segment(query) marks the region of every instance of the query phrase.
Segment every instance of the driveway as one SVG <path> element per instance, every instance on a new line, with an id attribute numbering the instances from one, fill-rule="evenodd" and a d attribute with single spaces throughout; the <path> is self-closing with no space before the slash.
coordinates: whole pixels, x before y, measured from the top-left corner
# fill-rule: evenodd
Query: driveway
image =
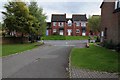
<path id="1" fill-rule="evenodd" d="M 69 54 L 73 46 L 74 47 L 79 47 L 83 45 L 81 44 L 87 42 L 85 41 L 78 41 L 80 40 L 74 41 L 65 41 L 61 40 L 63 41 L 44 41 L 45 43 L 46 44 L 35 49 L 21 53 L 22 54 L 17 54 L 3 58 L 2 61 L 2 77 L 5 78 L 67 78 L 68 76 L 68 72 L 67 74 L 66 68 L 68 68 L 68 60 Z"/>

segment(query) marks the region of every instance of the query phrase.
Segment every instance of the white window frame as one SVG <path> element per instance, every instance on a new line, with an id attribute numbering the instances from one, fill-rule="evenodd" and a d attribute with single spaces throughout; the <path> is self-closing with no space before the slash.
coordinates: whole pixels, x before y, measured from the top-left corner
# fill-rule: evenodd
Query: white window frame
<path id="1" fill-rule="evenodd" d="M 56 33 L 58 31 L 55 29 L 53 29 L 53 33 Z"/>
<path id="2" fill-rule="evenodd" d="M 72 21 L 71 20 L 67 20 L 69 21 L 67 22 L 68 26 L 72 26 Z"/>
<path id="3" fill-rule="evenodd" d="M 118 8 L 120 8 L 120 0 L 118 0 Z"/>
<path id="4" fill-rule="evenodd" d="M 86 22 L 81 22 L 81 26 L 85 27 L 86 26 Z"/>
<path id="5" fill-rule="evenodd" d="M 80 30 L 78 29 L 76 29 L 76 33 L 80 33 Z"/>
<path id="6" fill-rule="evenodd" d="M 59 35 L 64 35 L 64 34 L 63 30 L 60 30 Z"/>
<path id="7" fill-rule="evenodd" d="M 115 9 L 116 9 L 120 8 L 120 0 L 116 0 L 115 3 Z"/>
<path id="8" fill-rule="evenodd" d="M 60 22 L 59 21 L 58 26 L 63 27 L 64 25 L 64 23 L 63 22 Z"/>
<path id="9" fill-rule="evenodd" d="M 57 22 L 53 22 L 53 26 L 56 26 L 57 24 Z"/>
<path id="10" fill-rule="evenodd" d="M 67 29 L 68 35 L 70 36 L 71 35 L 72 31 L 72 29 Z M 70 31 L 70 35 L 69 34 Z"/>
<path id="11" fill-rule="evenodd" d="M 76 24 L 76 26 L 80 26 L 80 22 L 75 22 Z"/>

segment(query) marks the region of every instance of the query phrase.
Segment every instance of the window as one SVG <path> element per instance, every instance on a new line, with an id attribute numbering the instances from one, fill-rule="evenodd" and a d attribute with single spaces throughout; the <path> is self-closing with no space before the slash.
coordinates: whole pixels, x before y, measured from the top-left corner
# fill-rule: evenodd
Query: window
<path id="1" fill-rule="evenodd" d="M 53 22 L 53 26 L 56 26 L 58 24 L 55 22 Z"/>
<path id="2" fill-rule="evenodd" d="M 78 29 L 76 29 L 76 33 L 80 33 L 80 30 Z"/>
<path id="3" fill-rule="evenodd" d="M 63 35 L 63 30 L 60 30 L 59 34 L 62 35 Z"/>
<path id="4" fill-rule="evenodd" d="M 80 23 L 78 22 L 76 22 L 76 26 L 80 26 Z"/>
<path id="5" fill-rule="evenodd" d="M 59 22 L 58 26 L 59 25 L 61 27 L 63 27 L 64 23 L 63 22 Z"/>
<path id="6" fill-rule="evenodd" d="M 68 35 L 70 36 L 72 32 L 72 30 L 71 29 L 67 29 Z"/>
<path id="7" fill-rule="evenodd" d="M 84 26 L 85 28 L 86 24 L 85 22 L 81 22 L 81 26 Z"/>
<path id="8" fill-rule="evenodd" d="M 120 8 L 120 0 L 116 0 L 115 3 L 115 9 L 116 9 Z"/>
<path id="9" fill-rule="evenodd" d="M 107 38 L 107 28 L 105 28 L 104 31 L 104 36 L 106 40 Z"/>
<path id="10" fill-rule="evenodd" d="M 56 33 L 56 29 L 53 29 L 53 33 Z"/>
<path id="11" fill-rule="evenodd" d="M 84 27 L 82 27 L 82 32 L 85 33 L 86 32 L 86 28 Z"/>
<path id="12" fill-rule="evenodd" d="M 72 26 L 72 21 L 70 20 L 68 20 L 68 26 Z"/>

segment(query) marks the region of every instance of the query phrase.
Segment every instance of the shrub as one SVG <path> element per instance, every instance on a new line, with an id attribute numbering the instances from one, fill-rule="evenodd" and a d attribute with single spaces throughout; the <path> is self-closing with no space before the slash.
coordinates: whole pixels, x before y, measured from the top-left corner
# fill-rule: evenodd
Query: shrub
<path id="1" fill-rule="evenodd" d="M 97 36 L 95 42 L 100 42 L 100 37 Z"/>
<path id="2" fill-rule="evenodd" d="M 112 41 L 112 40 L 108 41 L 109 42 L 105 41 L 104 43 L 104 47 L 108 48 L 109 49 L 114 49 L 115 47 L 115 46 Z"/>
<path id="3" fill-rule="evenodd" d="M 118 52 L 120 52 L 120 42 L 119 44 L 115 46 L 115 50 Z"/>

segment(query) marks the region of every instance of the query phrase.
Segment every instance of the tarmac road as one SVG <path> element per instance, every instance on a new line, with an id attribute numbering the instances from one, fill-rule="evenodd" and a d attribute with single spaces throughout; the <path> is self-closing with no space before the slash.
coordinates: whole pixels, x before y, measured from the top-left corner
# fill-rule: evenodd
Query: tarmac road
<path id="1" fill-rule="evenodd" d="M 63 41 L 44 41 L 45 43 L 46 44 L 35 49 L 28 51 L 26 51 L 20 54 L 10 55 L 12 56 L 4 57 L 2 60 L 2 77 L 5 78 L 67 78 L 68 76 L 68 72 L 67 74 L 66 68 L 68 68 L 68 60 L 69 54 L 73 46 L 74 48 L 77 45 L 85 43 L 87 41 L 65 41 L 61 40 Z"/>

